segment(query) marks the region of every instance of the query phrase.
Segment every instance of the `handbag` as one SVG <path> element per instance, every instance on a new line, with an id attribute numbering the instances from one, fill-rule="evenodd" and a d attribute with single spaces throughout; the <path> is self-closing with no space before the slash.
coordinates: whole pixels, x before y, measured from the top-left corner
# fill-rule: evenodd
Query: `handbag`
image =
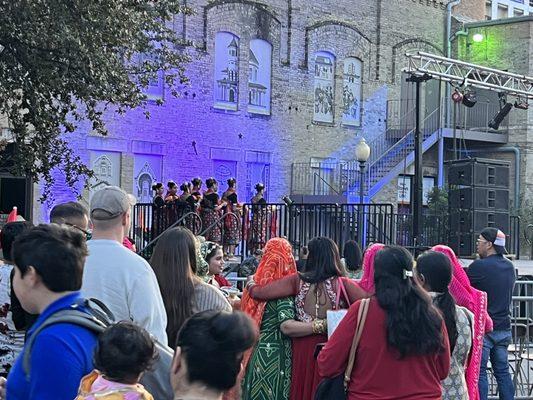
<path id="1" fill-rule="evenodd" d="M 339 309 L 339 304 L 341 296 L 343 294 L 349 308 L 350 302 L 342 280 L 343 279 L 339 277 L 337 281 L 337 292 L 335 304 L 333 310 L 328 310 L 326 313 L 327 323 L 327 327 L 328 339 L 330 338 L 334 331 L 340 323 L 347 313 L 347 309 Z"/>
<path id="2" fill-rule="evenodd" d="M 321 381 L 316 390 L 314 400 L 342 400 L 347 398 L 347 391 L 349 384 L 354 363 L 356 351 L 363 331 L 369 307 L 370 299 L 367 298 L 362 300 L 358 311 L 357 326 L 351 346 L 345 373 L 332 378 L 325 378 Z"/>

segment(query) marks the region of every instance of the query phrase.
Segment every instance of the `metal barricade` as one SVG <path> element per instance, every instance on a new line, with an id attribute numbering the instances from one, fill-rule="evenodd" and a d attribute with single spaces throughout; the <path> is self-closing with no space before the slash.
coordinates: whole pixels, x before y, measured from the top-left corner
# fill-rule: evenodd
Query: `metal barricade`
<path id="1" fill-rule="evenodd" d="M 508 355 L 509 367 L 515 390 L 515 399 L 533 399 L 533 281 L 528 281 L 520 280 L 516 282 L 513 294 L 511 309 L 511 327 L 512 341 L 508 348 Z M 498 391 L 496 379 L 489 362 L 487 370 L 489 383 L 489 399 L 498 399 Z"/>

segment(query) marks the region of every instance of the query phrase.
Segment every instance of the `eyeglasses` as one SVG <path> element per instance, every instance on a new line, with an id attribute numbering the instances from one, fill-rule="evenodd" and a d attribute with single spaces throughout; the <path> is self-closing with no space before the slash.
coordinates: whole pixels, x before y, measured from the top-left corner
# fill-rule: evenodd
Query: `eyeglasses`
<path id="1" fill-rule="evenodd" d="M 88 230 L 86 230 L 74 224 L 69 223 L 65 222 L 65 225 L 72 227 L 80 231 L 85 235 L 86 239 L 86 240 L 90 240 L 92 237 L 92 231 Z"/>
<path id="2" fill-rule="evenodd" d="M 479 243 L 489 243 L 488 241 L 481 239 L 477 239 L 476 242 Z"/>

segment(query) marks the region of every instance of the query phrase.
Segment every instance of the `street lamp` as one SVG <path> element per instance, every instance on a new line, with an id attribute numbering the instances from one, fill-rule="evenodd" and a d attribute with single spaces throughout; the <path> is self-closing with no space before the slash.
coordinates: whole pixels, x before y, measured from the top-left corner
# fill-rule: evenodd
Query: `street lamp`
<path id="1" fill-rule="evenodd" d="M 363 249 L 365 247 L 364 222 L 364 211 L 362 210 L 364 201 L 364 175 L 365 165 L 369 158 L 371 150 L 363 137 L 359 142 L 356 147 L 356 158 L 359 163 L 360 177 L 360 191 L 358 213 L 358 221 L 357 225 L 359 242 L 360 245 Z"/>

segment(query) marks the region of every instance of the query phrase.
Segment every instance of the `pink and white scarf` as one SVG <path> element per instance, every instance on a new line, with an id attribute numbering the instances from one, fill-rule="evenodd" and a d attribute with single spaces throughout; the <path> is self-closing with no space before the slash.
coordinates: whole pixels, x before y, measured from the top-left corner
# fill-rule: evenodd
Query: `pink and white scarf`
<path id="1" fill-rule="evenodd" d="M 493 330 L 493 324 L 487 310 L 487 294 L 471 286 L 469 279 L 462 265 L 452 249 L 444 245 L 437 245 L 432 248 L 433 251 L 439 252 L 444 254 L 450 259 L 453 269 L 453 273 L 452 280 L 449 286 L 449 290 L 452 296 L 458 305 L 466 308 L 474 314 L 474 327 L 472 348 L 469 359 L 467 362 L 465 376 L 470 400 L 479 400 L 479 394 L 478 385 L 483 345 L 484 334 Z"/>

